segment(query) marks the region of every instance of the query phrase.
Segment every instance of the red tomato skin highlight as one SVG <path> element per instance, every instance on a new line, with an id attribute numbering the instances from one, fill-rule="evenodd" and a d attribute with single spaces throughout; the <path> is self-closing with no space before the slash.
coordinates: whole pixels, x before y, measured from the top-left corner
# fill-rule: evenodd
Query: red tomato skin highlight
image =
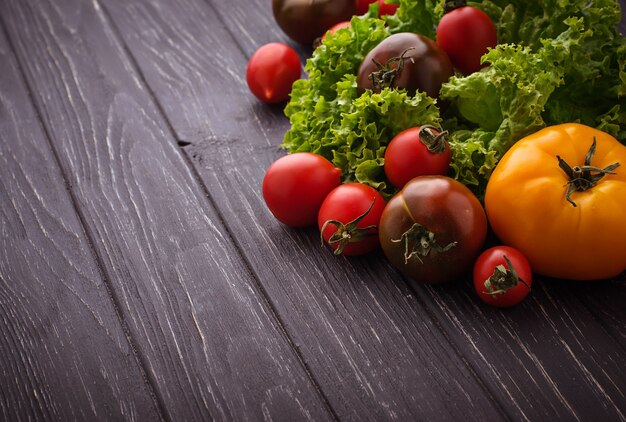
<path id="1" fill-rule="evenodd" d="M 263 180 L 263 195 L 267 206 L 274 216 L 283 223 L 291 227 L 307 227 L 316 223 L 320 207 L 327 195 L 336 187 L 340 185 L 341 170 L 320 155 L 304 152 L 284 156 L 275 161 L 268 169 Z"/>
<path id="2" fill-rule="evenodd" d="M 288 45 L 274 42 L 262 46 L 253 54 L 248 63 L 246 71 L 246 81 L 251 92 L 261 101 L 270 104 L 274 104 L 284 102 L 288 100 L 292 85 L 301 75 L 301 62 L 295 50 Z"/>
<path id="3" fill-rule="evenodd" d="M 494 48 L 497 44 L 497 35 L 495 27 L 489 16 L 479 9 L 471 6 L 464 6 L 446 13 L 441 19 L 436 31 L 436 42 L 448 55 L 454 67 L 464 74 L 469 74 L 479 70 L 484 67 L 480 62 L 481 57 L 487 52 L 488 47 Z"/>
<path id="4" fill-rule="evenodd" d="M 378 191 L 370 186 L 359 183 L 353 182 L 341 185 L 330 192 L 322 204 L 318 217 L 318 227 L 320 231 L 327 220 L 336 220 L 342 223 L 347 224 L 366 212 L 373 202 L 375 202 L 368 214 L 357 224 L 358 229 L 374 225 L 378 227 L 382 213 L 387 203 Z M 377 231 L 373 231 L 372 235 L 358 242 L 350 243 L 344 248 L 342 254 L 348 256 L 358 256 L 369 252 L 380 246 Z M 321 234 L 326 244 L 331 236 L 337 231 L 337 227 L 329 223 Z M 333 250 L 337 249 L 337 244 L 329 245 Z"/>
<path id="5" fill-rule="evenodd" d="M 389 180 L 396 188 L 400 189 L 414 177 L 425 175 L 445 175 L 448 173 L 451 157 L 450 148 L 446 141 L 445 151 L 438 153 L 434 153 L 429 151 L 427 147 L 419 138 L 420 127 L 416 127 L 407 129 L 399 133 L 389 143 L 385 152 L 385 163 L 384 170 L 386 175 Z"/>
<path id="6" fill-rule="evenodd" d="M 506 246 L 495 246 L 484 251 L 476 260 L 473 271 L 473 281 L 475 290 L 478 296 L 486 303 L 493 306 L 502 308 L 514 306 L 524 300 L 530 291 L 530 286 L 532 286 L 532 273 L 531 266 L 527 258 L 518 250 L 512 247 Z M 509 267 L 504 258 L 505 254 L 509 258 L 518 275 L 528 286 L 520 282 L 514 287 L 509 289 L 503 294 L 494 295 L 487 292 L 484 283 L 493 273 L 496 266 L 501 265 L 508 269 Z"/>

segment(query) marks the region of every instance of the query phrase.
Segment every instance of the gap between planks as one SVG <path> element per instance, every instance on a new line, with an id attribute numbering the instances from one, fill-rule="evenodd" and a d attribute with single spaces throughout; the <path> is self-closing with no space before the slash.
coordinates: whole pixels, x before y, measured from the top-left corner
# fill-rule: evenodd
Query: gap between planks
<path id="1" fill-rule="evenodd" d="M 241 251 L 243 247 L 234 235 L 213 196 L 202 179 L 188 154 L 184 149 L 190 142 L 179 138 L 161 103 L 150 86 L 136 60 L 122 36 L 119 29 L 112 18 L 106 7 L 101 4 L 99 0 L 92 0 L 101 16 L 101 20 L 112 32 L 142 84 L 156 108 L 159 116 L 165 124 L 172 139 L 180 148 L 183 160 L 209 203 L 210 207 L 214 209 L 221 225 L 227 234 L 230 242 L 235 245 L 240 258 L 245 266 L 246 270 L 254 282 L 254 286 L 267 309 L 268 309 L 278 328 L 294 354 L 330 415 L 338 422 L 339 418 L 319 383 L 286 329 L 284 322 L 278 313 L 266 290 L 260 281 L 253 267 L 246 254 Z M 233 37 L 233 39 L 244 57 L 245 53 L 242 45 Z M 159 409 L 164 409 L 163 399 L 157 395 L 159 402 Z M 209 6 L 219 15 L 212 4 L 208 2 Z M 231 32 L 227 32 L 232 36 Z"/>

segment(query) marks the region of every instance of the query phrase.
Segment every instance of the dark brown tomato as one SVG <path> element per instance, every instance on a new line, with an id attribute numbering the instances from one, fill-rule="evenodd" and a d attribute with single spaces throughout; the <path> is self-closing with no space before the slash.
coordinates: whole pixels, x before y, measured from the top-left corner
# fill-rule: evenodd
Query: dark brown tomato
<path id="1" fill-rule="evenodd" d="M 487 220 L 482 205 L 469 189 L 456 180 L 443 176 L 421 176 L 413 179 L 397 194 L 390 200 L 382 214 L 379 226 L 379 239 L 384 253 L 391 263 L 406 276 L 422 283 L 439 283 L 452 281 L 459 278 L 465 273 L 469 274 L 475 260 L 482 248 L 487 234 Z"/>
<path id="2" fill-rule="evenodd" d="M 386 38 L 366 55 L 359 69 L 357 81 L 359 92 L 361 93 L 368 89 L 379 92 L 386 86 L 406 89 L 410 95 L 414 95 L 416 91 L 423 91 L 433 98 L 437 98 L 441 87 L 454 73 L 450 60 L 446 53 L 438 47 L 434 41 L 422 35 L 413 33 L 397 33 Z"/>
<path id="3" fill-rule="evenodd" d="M 282 30 L 292 39 L 303 44 L 312 44 L 314 40 L 323 35 L 330 28 L 334 25 L 340 22 L 349 20 L 356 13 L 356 4 L 354 0 L 272 0 L 273 13 L 276 21 Z"/>

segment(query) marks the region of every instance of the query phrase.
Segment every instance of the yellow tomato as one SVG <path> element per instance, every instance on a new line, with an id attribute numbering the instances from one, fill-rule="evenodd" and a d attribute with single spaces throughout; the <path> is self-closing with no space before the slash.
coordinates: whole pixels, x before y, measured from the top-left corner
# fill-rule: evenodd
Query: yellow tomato
<path id="1" fill-rule="evenodd" d="M 504 244 L 515 247 L 525 254 L 535 272 L 552 277 L 576 280 L 593 280 L 613 277 L 626 270 L 626 147 L 606 133 L 584 125 L 568 123 L 545 128 L 517 142 L 501 159 L 489 180 L 485 196 L 485 208 L 490 223 L 495 233 Z M 591 148 L 595 138 L 595 151 Z"/>

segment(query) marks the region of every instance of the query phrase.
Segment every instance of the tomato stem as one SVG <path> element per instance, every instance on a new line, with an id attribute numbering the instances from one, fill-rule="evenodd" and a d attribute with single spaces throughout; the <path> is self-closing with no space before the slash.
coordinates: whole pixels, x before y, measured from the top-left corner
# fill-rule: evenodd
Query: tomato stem
<path id="1" fill-rule="evenodd" d="M 406 265 L 412 257 L 416 257 L 421 262 L 423 262 L 421 257 L 426 257 L 432 249 L 438 252 L 445 252 L 456 246 L 458 242 L 454 241 L 443 247 L 439 245 L 435 238 L 435 234 L 423 226 L 418 223 L 414 223 L 411 227 L 401 235 L 400 239 L 393 239 L 390 241 L 397 243 L 404 242 L 405 248 L 404 256 Z"/>
<path id="2" fill-rule="evenodd" d="M 414 47 L 410 47 L 405 49 L 400 56 L 389 58 L 384 65 L 377 61 L 376 59 L 372 58 L 373 63 L 375 64 L 378 70 L 371 73 L 367 78 L 372 81 L 373 87 L 375 91 L 379 91 L 385 88 L 392 87 L 396 78 L 401 74 L 404 68 L 404 61 L 407 59 L 414 63 L 413 57 L 405 57 L 405 55 L 408 51 L 416 49 Z M 399 63 L 395 67 L 391 66 L 395 63 Z"/>
<path id="3" fill-rule="evenodd" d="M 567 162 L 558 155 L 557 158 L 559 166 L 566 174 L 570 179 L 567 183 L 567 189 L 565 197 L 575 208 L 577 205 L 571 198 L 571 194 L 575 191 L 584 191 L 589 189 L 596 185 L 606 174 L 616 174 L 613 170 L 621 165 L 619 162 L 614 163 L 603 168 L 599 168 L 591 165 L 591 161 L 596 151 L 596 139 L 594 135 L 593 141 L 585 157 L 584 165 L 571 167 Z"/>
<path id="4" fill-rule="evenodd" d="M 427 148 L 431 153 L 436 154 L 443 153 L 446 149 L 447 142 L 446 137 L 448 135 L 448 131 L 442 131 L 434 126 L 432 125 L 424 125 L 420 127 L 418 134 L 420 140 Z"/>
<path id="5" fill-rule="evenodd" d="M 373 207 L 376 200 L 375 197 L 368 209 L 362 214 L 353 220 L 345 224 L 337 220 L 328 220 L 321 226 L 320 235 L 322 246 L 324 246 L 325 241 L 322 235 L 329 224 L 334 224 L 337 228 L 336 232 L 331 235 L 327 242 L 329 246 L 338 245 L 336 249 L 333 251 L 334 255 L 341 255 L 345 247 L 350 243 L 357 242 L 371 236 L 377 235 L 377 225 L 372 225 L 362 228 L 358 228 L 357 225 L 361 220 L 367 216 Z"/>
<path id="6" fill-rule="evenodd" d="M 508 290 L 516 286 L 520 283 L 524 284 L 530 291 L 530 286 L 522 279 L 518 275 L 512 263 L 505 254 L 503 257 L 508 267 L 501 265 L 496 266 L 492 275 L 484 282 L 484 286 L 487 290 L 484 294 L 490 294 L 494 296 L 498 294 L 503 294 Z"/>
<path id="7" fill-rule="evenodd" d="M 447 13 L 453 10 L 467 5 L 467 1 L 465 0 L 450 0 L 445 2 L 444 7 L 444 12 Z"/>

